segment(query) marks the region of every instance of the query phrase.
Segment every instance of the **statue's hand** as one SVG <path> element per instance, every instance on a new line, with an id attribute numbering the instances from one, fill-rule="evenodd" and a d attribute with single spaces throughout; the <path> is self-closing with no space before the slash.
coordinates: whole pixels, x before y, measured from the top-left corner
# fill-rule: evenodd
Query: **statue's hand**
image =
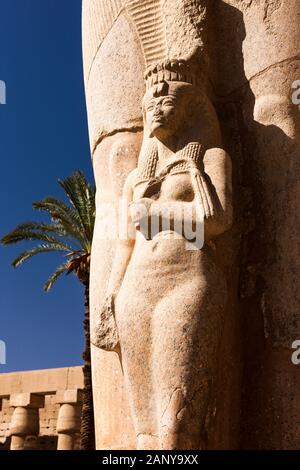
<path id="1" fill-rule="evenodd" d="M 106 296 L 105 300 L 98 316 L 97 317 L 96 324 L 94 328 L 91 332 L 91 342 L 96 346 L 102 349 L 109 351 L 116 351 L 119 346 L 119 337 L 115 320 L 114 304 L 114 300 L 115 296 L 112 294 L 107 296 Z"/>

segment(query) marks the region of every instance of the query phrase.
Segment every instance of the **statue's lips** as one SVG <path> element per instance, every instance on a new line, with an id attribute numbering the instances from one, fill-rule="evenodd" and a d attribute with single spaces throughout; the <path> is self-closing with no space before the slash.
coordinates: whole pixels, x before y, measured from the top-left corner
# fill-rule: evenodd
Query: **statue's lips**
<path id="1" fill-rule="evenodd" d="M 165 123 L 165 119 L 161 116 L 157 116 L 159 117 L 154 117 L 152 121 L 154 125 L 155 124 L 163 124 Z"/>

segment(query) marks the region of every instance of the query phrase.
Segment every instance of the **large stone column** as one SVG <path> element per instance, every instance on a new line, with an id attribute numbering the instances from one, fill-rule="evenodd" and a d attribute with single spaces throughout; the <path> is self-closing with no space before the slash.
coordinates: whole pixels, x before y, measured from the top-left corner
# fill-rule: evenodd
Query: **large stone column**
<path id="1" fill-rule="evenodd" d="M 230 154 L 234 157 L 235 185 L 240 194 L 236 201 L 236 213 L 240 213 L 240 231 L 242 238 L 239 266 L 241 270 L 239 291 L 242 328 L 241 343 L 244 361 L 243 390 L 241 425 L 241 447 L 256 449 L 296 449 L 300 446 L 299 413 L 299 369 L 291 363 L 292 342 L 300 337 L 300 298 L 299 269 L 300 263 L 299 238 L 300 220 L 299 203 L 300 149 L 299 145 L 300 131 L 299 106 L 292 103 L 292 83 L 300 78 L 300 3 L 296 0 L 224 0 L 216 3 L 213 41 L 215 52 L 213 63 L 215 70 L 214 85 L 228 145 L 236 149 Z"/>
<path id="2" fill-rule="evenodd" d="M 220 264 L 226 272 L 229 296 L 219 362 L 221 369 L 217 382 L 217 395 L 209 440 L 210 448 L 241 448 L 295 449 L 299 447 L 299 370 L 291 363 L 292 343 L 299 338 L 300 322 L 299 308 L 300 302 L 298 233 L 300 228 L 298 205 L 299 195 L 299 134 L 300 130 L 299 107 L 292 102 L 293 82 L 300 79 L 299 51 L 300 37 L 300 4 L 298 0 L 173 0 L 117 1 L 83 0 L 83 32 L 85 77 L 91 146 L 97 188 L 97 216 L 92 261 L 91 292 L 91 322 L 93 327 L 106 290 L 114 248 L 114 240 L 104 240 L 113 219 L 111 206 L 103 207 L 103 203 L 117 204 L 126 175 L 136 164 L 141 141 L 142 121 L 140 106 L 143 93 L 143 71 L 146 66 L 166 58 L 191 58 L 205 68 L 209 64 L 209 95 L 216 108 L 226 150 L 233 160 L 234 228 L 216 241 L 216 251 Z M 106 352 L 93 347 L 93 375 L 98 448 L 134 448 L 135 440 L 118 355 L 113 352 Z M 242 407 L 238 400 L 242 391 Z M 239 428 L 240 407 L 242 411 Z"/>
<path id="3" fill-rule="evenodd" d="M 87 105 L 91 148 L 97 189 L 97 213 L 93 245 L 91 268 L 91 331 L 97 322 L 106 291 L 114 252 L 115 240 L 109 231 L 113 227 L 114 216 L 126 177 L 131 170 L 136 167 L 142 140 L 143 127 L 141 105 L 145 88 L 143 74 L 148 66 L 169 59 L 181 59 L 189 61 L 199 70 L 199 81 L 206 79 L 209 50 L 207 43 L 208 15 L 207 6 L 211 3 L 204 0 L 193 2 L 189 0 L 147 0 L 142 2 L 134 0 L 120 0 L 103 2 L 99 0 L 83 0 L 83 51 Z M 136 443 L 127 397 L 124 392 L 123 375 L 118 355 L 114 352 L 106 352 L 92 346 L 92 365 L 97 448 L 135 449 Z M 212 409 L 213 421 L 208 423 L 210 447 L 236 447 L 239 406 L 239 392 L 236 378 L 239 367 L 230 367 L 237 354 L 235 340 L 237 332 L 234 292 L 228 279 L 230 293 L 227 307 L 225 331 L 219 361 L 224 360 L 219 377 L 219 386 L 224 392 Z M 227 234 L 220 242 L 220 261 L 229 279 L 231 275 L 232 257 L 231 238 Z M 216 162 L 212 159 L 207 163 L 211 170 L 212 180 L 217 179 Z M 214 134 L 214 121 L 206 135 Z M 207 146 L 217 145 L 209 141 Z"/>
<path id="4" fill-rule="evenodd" d="M 57 392 L 55 401 L 60 405 L 57 421 L 58 445 L 57 450 L 74 450 L 74 439 L 76 435 L 80 433 L 81 412 L 82 406 L 82 390 L 66 390 Z"/>
<path id="5" fill-rule="evenodd" d="M 39 422 L 39 408 L 44 408 L 44 398 L 43 396 L 30 393 L 23 393 L 21 394 L 13 394 L 10 398 L 10 406 L 15 408 L 12 417 L 10 430 L 11 436 L 11 450 L 34 450 L 38 448 Z"/>
<path id="6" fill-rule="evenodd" d="M 242 445 L 248 448 L 295 449 L 300 447 L 299 397 L 300 373 L 291 360 L 293 342 L 300 337 L 300 258 L 299 241 L 300 219 L 299 205 L 300 197 L 300 120 L 299 107 L 292 103 L 292 83 L 300 77 L 300 3 L 296 0 L 275 1 L 268 1 L 259 7 L 254 5 L 245 17 L 246 29 L 249 33 L 244 45 L 246 74 L 251 76 L 247 99 L 244 106 L 245 120 L 250 141 L 254 143 L 253 152 L 249 148 L 246 156 L 244 180 L 252 186 L 253 204 L 249 216 L 255 220 L 253 229 L 245 238 L 245 255 L 243 268 L 244 296 L 246 361 Z M 249 51 L 254 48 L 260 52 L 258 62 Z"/>
<path id="7" fill-rule="evenodd" d="M 86 96 L 87 104 L 91 151 L 97 191 L 96 196 L 97 213 L 95 226 L 91 265 L 90 299 L 91 330 L 93 329 L 104 297 L 110 271 L 115 242 L 109 235 L 108 230 L 114 219 L 113 211 L 117 208 L 123 185 L 127 175 L 136 166 L 141 142 L 142 120 L 140 105 L 143 93 L 143 83 L 144 61 L 137 32 L 124 8 L 125 0 L 103 2 L 96 0 L 83 0 L 83 50 Z M 103 351 L 91 345 L 94 406 L 97 448 L 134 448 L 134 440 L 131 421 L 126 397 L 123 392 L 122 370 L 116 353 Z"/>

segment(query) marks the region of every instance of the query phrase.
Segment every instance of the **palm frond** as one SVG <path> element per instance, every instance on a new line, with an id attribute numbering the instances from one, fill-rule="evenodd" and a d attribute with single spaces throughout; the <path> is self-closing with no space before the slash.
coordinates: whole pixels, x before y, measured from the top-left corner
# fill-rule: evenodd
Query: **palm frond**
<path id="1" fill-rule="evenodd" d="M 35 230 L 48 232 L 55 233 L 61 235 L 66 236 L 68 235 L 64 227 L 59 223 L 54 223 L 54 222 L 50 224 L 41 222 L 32 221 L 28 221 L 28 222 L 23 223 L 16 226 L 15 230 Z"/>
<path id="2" fill-rule="evenodd" d="M 90 273 L 90 260 L 91 256 L 90 253 L 77 252 L 75 252 L 71 255 L 67 255 L 69 258 L 68 269 L 67 274 L 70 274 L 72 272 L 77 276 L 80 281 L 84 284 L 88 282 Z"/>
<path id="3" fill-rule="evenodd" d="M 91 187 L 87 180 L 85 178 L 83 174 L 80 171 L 75 174 L 77 181 L 78 186 L 80 189 L 83 199 L 84 203 L 82 207 L 83 215 L 86 221 L 88 232 L 88 236 L 91 242 L 93 234 L 94 223 L 95 215 L 95 191 Z"/>
<path id="4" fill-rule="evenodd" d="M 77 171 L 64 180 L 58 182 L 65 192 L 68 199 L 67 203 L 50 195 L 42 200 L 33 203 L 33 208 L 46 213 L 51 218 L 51 223 L 32 221 L 19 224 L 10 232 L 3 237 L 0 242 L 6 245 L 18 243 L 24 241 L 38 241 L 42 243 L 19 254 L 14 260 L 12 264 L 15 268 L 21 265 L 27 260 L 40 253 L 61 251 L 68 256 L 68 261 L 59 266 L 46 282 L 44 288 L 47 292 L 64 272 L 68 274 L 72 271 L 83 284 L 89 283 L 90 257 L 95 217 L 95 192 L 81 171 Z"/>
<path id="5" fill-rule="evenodd" d="M 68 266 L 69 266 L 69 262 L 66 262 L 57 267 L 57 268 L 54 273 L 50 276 L 44 285 L 44 291 L 47 292 L 53 287 L 53 285 L 62 274 L 65 273 L 67 274 Z"/>
<path id="6" fill-rule="evenodd" d="M 13 268 L 14 267 L 18 267 L 19 266 L 32 257 L 40 253 L 48 252 L 63 251 L 67 251 L 60 245 L 59 245 L 52 243 L 54 244 L 43 245 L 39 245 L 18 255 L 12 263 Z"/>
<path id="7" fill-rule="evenodd" d="M 91 243 L 93 234 L 95 211 L 95 194 L 88 182 L 80 171 L 76 171 L 69 177 L 63 180 L 59 180 L 59 185 L 63 188 L 73 207 L 77 212 L 83 227 L 84 227 L 86 238 Z"/>
<path id="8" fill-rule="evenodd" d="M 38 232 L 30 230 L 24 230 L 16 228 L 1 239 L 1 242 L 6 245 L 10 244 L 14 244 L 23 241 L 30 241 L 34 240 L 43 241 L 49 243 L 53 243 L 61 246 L 64 250 L 68 251 L 72 251 L 75 249 L 71 246 L 54 236 L 52 236 L 44 232 Z"/>
<path id="9" fill-rule="evenodd" d="M 86 238 L 84 228 L 78 215 L 74 208 L 66 205 L 64 202 L 52 197 L 48 197 L 43 200 L 35 202 L 33 204 L 33 208 L 37 210 L 44 211 L 48 213 L 54 222 L 61 224 L 64 228 L 71 236 L 79 241 L 81 245 L 88 246 L 88 242 Z"/>

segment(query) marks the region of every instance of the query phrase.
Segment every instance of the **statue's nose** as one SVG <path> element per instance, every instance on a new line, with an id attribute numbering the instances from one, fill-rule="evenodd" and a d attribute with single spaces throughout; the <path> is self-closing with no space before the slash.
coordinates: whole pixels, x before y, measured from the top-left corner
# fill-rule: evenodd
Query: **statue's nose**
<path id="1" fill-rule="evenodd" d="M 154 110 L 154 116 L 158 116 L 162 114 L 161 106 L 159 105 L 157 105 Z"/>

